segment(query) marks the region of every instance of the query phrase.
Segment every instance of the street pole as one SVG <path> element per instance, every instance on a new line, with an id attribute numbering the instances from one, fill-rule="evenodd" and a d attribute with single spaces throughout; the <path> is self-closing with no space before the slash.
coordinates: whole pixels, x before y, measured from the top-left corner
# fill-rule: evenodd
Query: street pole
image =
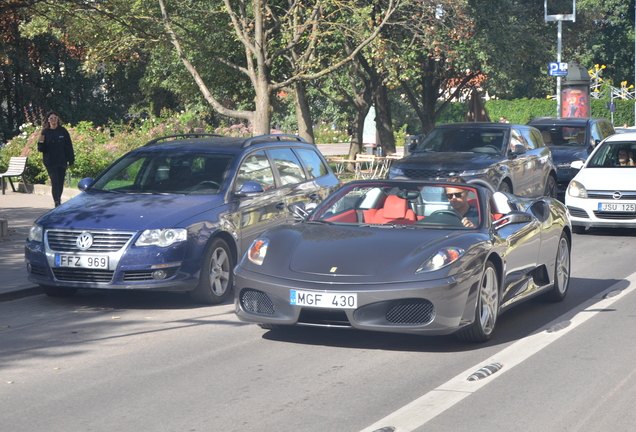
<path id="1" fill-rule="evenodd" d="M 562 118 L 561 111 L 562 103 L 561 84 L 561 76 L 557 76 L 557 118 Z M 558 31 L 557 54 L 557 61 L 560 65 L 562 60 L 561 57 L 562 31 L 562 21 L 560 18 L 558 21 Z"/>

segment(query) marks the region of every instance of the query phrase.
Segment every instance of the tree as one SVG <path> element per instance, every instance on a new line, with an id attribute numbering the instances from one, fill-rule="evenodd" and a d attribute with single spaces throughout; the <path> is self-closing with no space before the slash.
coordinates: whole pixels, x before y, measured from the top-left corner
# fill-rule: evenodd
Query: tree
<path id="1" fill-rule="evenodd" d="M 158 45 L 171 44 L 178 60 L 185 68 L 206 102 L 219 114 L 252 122 L 255 134 L 269 133 L 273 94 L 298 82 L 311 80 L 330 73 L 348 62 L 377 36 L 403 0 L 389 0 L 375 20 L 369 20 L 371 7 L 368 3 L 354 0 L 340 1 L 285 2 L 278 0 L 229 0 L 209 2 L 194 0 L 186 4 L 165 0 L 158 0 L 157 7 L 140 0 L 114 0 L 107 3 L 69 1 L 38 7 L 48 24 L 72 29 L 69 36 L 86 44 L 89 63 L 93 65 Z M 331 42 L 333 34 L 344 33 L 356 38 L 356 45 L 350 53 L 333 45 L 329 67 L 320 67 L 317 47 Z M 231 102 L 236 76 L 242 76 L 252 97 L 252 102 L 248 108 Z M 60 11 L 65 11 L 65 21 L 59 23 Z M 214 71 L 223 73 L 219 76 L 209 77 Z"/>

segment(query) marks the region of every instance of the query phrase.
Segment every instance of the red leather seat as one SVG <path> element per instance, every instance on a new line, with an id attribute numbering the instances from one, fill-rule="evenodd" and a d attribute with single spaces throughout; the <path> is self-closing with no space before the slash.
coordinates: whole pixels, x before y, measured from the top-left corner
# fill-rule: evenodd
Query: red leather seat
<path id="1" fill-rule="evenodd" d="M 382 209 L 379 209 L 373 217 L 371 223 L 378 224 L 392 223 L 403 224 L 414 224 L 417 219 L 414 212 L 408 206 L 407 200 L 394 195 L 389 195 L 386 200 Z"/>

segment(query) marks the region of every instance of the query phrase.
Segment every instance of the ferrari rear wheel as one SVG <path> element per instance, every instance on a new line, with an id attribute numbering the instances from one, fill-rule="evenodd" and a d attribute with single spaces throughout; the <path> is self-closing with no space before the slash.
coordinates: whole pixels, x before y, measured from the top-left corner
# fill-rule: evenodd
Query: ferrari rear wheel
<path id="1" fill-rule="evenodd" d="M 209 245 L 204 256 L 200 272 L 199 282 L 196 288 L 189 292 L 190 296 L 195 302 L 207 304 L 216 304 L 221 303 L 228 299 L 232 292 L 233 269 L 232 256 L 226 242 L 222 239 L 216 238 Z"/>
<path id="2" fill-rule="evenodd" d="M 565 297 L 569 288 L 570 272 L 570 245 L 566 235 L 562 234 L 559 241 L 555 261 L 554 285 L 551 291 L 546 293 L 546 298 L 551 301 L 556 302 L 562 301 Z"/>
<path id="3" fill-rule="evenodd" d="M 479 343 L 488 341 L 491 337 L 494 330 L 498 316 L 499 308 L 499 283 L 496 270 L 494 264 L 488 260 L 485 267 L 479 289 L 474 320 L 472 324 L 456 333 L 458 339 L 463 341 Z"/>

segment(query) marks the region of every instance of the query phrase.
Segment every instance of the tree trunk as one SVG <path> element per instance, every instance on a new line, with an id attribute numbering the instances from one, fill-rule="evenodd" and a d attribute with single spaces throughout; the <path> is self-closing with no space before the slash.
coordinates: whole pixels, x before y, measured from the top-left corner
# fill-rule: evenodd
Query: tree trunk
<path id="1" fill-rule="evenodd" d="M 376 111 L 376 128 L 378 136 L 378 144 L 382 149 L 384 155 L 396 152 L 395 138 L 393 132 L 392 120 L 390 106 L 386 86 L 381 84 L 374 95 Z"/>
<path id="2" fill-rule="evenodd" d="M 270 134 L 271 111 L 272 107 L 270 102 L 271 90 L 269 84 L 263 76 L 259 76 L 258 84 L 255 89 L 256 90 L 255 103 L 255 109 L 252 127 L 254 136 Z"/>
<path id="3" fill-rule="evenodd" d="M 365 119 L 370 109 L 370 103 L 365 104 L 367 105 L 362 106 L 358 105 L 352 127 L 351 141 L 349 150 L 348 159 L 355 160 L 356 154 L 361 153 L 362 149 L 362 141 L 364 126 Z M 351 165 L 347 167 L 349 171 L 353 170 L 352 164 L 348 164 Z"/>
<path id="4" fill-rule="evenodd" d="M 313 131 L 313 124 L 306 91 L 306 83 L 303 81 L 298 81 L 294 83 L 294 103 L 298 127 L 298 135 L 310 143 L 314 144 L 315 142 Z"/>

